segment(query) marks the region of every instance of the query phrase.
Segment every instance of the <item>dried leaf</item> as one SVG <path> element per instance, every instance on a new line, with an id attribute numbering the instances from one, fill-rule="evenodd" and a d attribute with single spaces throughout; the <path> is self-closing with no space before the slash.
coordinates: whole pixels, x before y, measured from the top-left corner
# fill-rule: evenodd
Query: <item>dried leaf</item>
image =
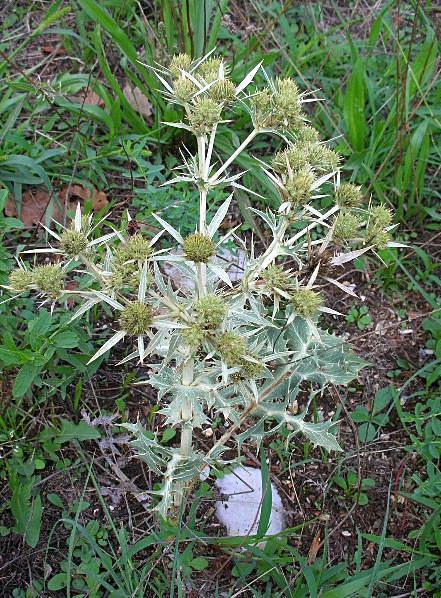
<path id="1" fill-rule="evenodd" d="M 22 197 L 21 214 L 19 216 L 16 203 L 13 197 L 8 198 L 5 208 L 5 213 L 8 217 L 20 217 L 26 227 L 30 227 L 44 220 L 47 209 L 52 198 L 50 192 L 43 190 L 37 190 L 35 191 L 26 191 Z M 53 202 L 53 212 L 52 217 L 58 220 L 62 219 L 63 214 L 57 202 Z"/>
<path id="2" fill-rule="evenodd" d="M 141 91 L 138 87 L 133 87 L 127 82 L 123 89 L 123 92 L 127 100 L 134 110 L 146 117 L 151 117 L 152 113 L 152 106 L 149 100 Z"/>
<path id="3" fill-rule="evenodd" d="M 43 54 L 51 54 L 55 55 L 62 56 L 66 55 L 66 50 L 62 47 L 60 47 L 52 45 L 44 45 L 40 47 Z"/>
<path id="4" fill-rule="evenodd" d="M 77 184 L 63 187 L 59 194 L 61 200 L 65 202 L 67 199 L 71 203 L 71 207 L 74 207 L 76 203 L 72 198 L 78 198 L 84 201 L 91 200 L 93 210 L 98 211 L 104 207 L 109 203 L 105 192 L 101 191 L 97 191 L 93 186 L 92 191 L 88 188 L 87 188 Z"/>
<path id="5" fill-rule="evenodd" d="M 95 92 L 94 91 L 89 89 L 83 101 L 82 102 L 87 105 L 104 106 L 104 102 L 102 98 Z"/>

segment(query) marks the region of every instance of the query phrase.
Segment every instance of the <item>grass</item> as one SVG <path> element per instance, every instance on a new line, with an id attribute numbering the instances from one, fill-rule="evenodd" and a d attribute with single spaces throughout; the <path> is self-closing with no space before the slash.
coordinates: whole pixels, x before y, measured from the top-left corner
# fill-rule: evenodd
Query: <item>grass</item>
<path id="1" fill-rule="evenodd" d="M 349 596 L 441 596 L 441 470 L 441 347 L 439 255 L 440 81 L 439 14 L 432 2 L 390 2 L 357 10 L 332 2 L 301 6 L 293 2 L 184 2 L 157 0 L 151 8 L 134 1 L 67 0 L 50 3 L 22 2 L 14 11 L 7 5 L 0 42 L 0 186 L 0 282 L 4 284 L 17 252 L 37 241 L 39 232 L 19 220 L 29 189 L 44 189 L 47 199 L 45 216 L 48 220 L 63 200 L 58 195 L 62 186 L 89 185 L 106 192 L 109 202 L 102 215 L 127 209 L 153 231 L 152 211 L 166 211 L 168 221 L 186 231 L 185 215 L 195 207 L 195 196 L 162 189 L 164 163 L 173 164 L 178 146 L 187 141 L 180 130 L 165 129 L 162 123 L 180 118 L 156 91 L 158 84 L 147 65 L 182 49 L 198 56 L 216 47 L 231 57 L 238 78 L 261 59 L 269 73 L 294 76 L 303 89 L 313 89 L 321 101 L 310 120 L 345 155 L 351 155 L 351 178 L 395 210 L 402 240 L 411 246 L 403 251 L 385 250 L 379 260 L 360 260 L 351 276 L 365 297 L 365 308 L 353 311 L 347 301 L 338 306 L 348 318 L 329 324 L 355 336 L 357 350 L 375 366 L 341 396 L 334 392 L 325 404 L 317 397 L 315 413 L 335 411 L 346 453 L 330 458 L 307 446 L 304 451 L 282 439 L 267 446 L 268 474 L 277 479 L 291 513 L 290 528 L 259 549 L 249 538 L 227 539 L 215 525 L 211 512 L 214 496 L 212 484 L 202 483 L 176 522 L 154 522 L 146 489 L 155 489 L 155 481 L 141 465 L 128 464 L 124 438 L 115 423 L 139 417 L 159 429 L 156 402 L 141 386 L 132 386 L 141 372 L 124 370 L 119 374 L 103 359 L 85 366 L 93 350 L 90 328 L 79 325 L 67 331 L 57 312 L 53 319 L 43 307 L 36 320 L 26 297 L 17 304 L 1 303 L 0 361 L 4 410 L 0 416 L 1 479 L 0 540 L 4 547 L 0 568 L 0 595 L 27 598 L 39 596 L 188 596 L 209 592 L 216 596 L 344 597 Z M 221 137 L 219 151 L 226 151 L 247 133 L 245 121 Z M 247 209 L 248 197 L 237 195 L 245 228 L 263 236 Z M 142 113 L 129 97 L 127 86 L 146 97 L 152 114 Z M 271 201 L 271 192 L 263 176 L 244 183 Z M 261 148 L 257 144 L 238 166 L 245 170 Z M 7 198 L 12 198 L 19 218 L 4 215 Z M 261 463 L 250 445 L 248 459 L 258 467 Z M 30 32 L 22 25 L 24 14 L 30 14 Z M 163 443 L 173 442 L 173 431 L 164 432 Z M 233 551 L 236 545 L 246 546 L 247 552 Z M 263 534 L 267 524 L 263 516 L 259 528 Z"/>

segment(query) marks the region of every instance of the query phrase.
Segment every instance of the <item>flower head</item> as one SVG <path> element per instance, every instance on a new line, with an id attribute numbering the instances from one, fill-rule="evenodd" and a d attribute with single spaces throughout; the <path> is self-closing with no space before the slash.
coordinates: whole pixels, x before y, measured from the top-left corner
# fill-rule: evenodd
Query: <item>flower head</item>
<path id="1" fill-rule="evenodd" d="M 288 273 L 284 271 L 281 267 L 274 264 L 270 264 L 262 273 L 262 278 L 265 284 L 265 287 L 272 292 L 277 292 L 277 290 L 287 291 L 293 287 L 293 283 Z"/>
<path id="2" fill-rule="evenodd" d="M 311 318 L 322 304 L 322 298 L 320 294 L 312 290 L 305 287 L 300 287 L 292 296 L 292 305 L 296 313 L 305 318 Z"/>
<path id="3" fill-rule="evenodd" d="M 373 208 L 370 213 L 366 233 L 368 243 L 373 245 L 380 250 L 386 248 L 390 238 L 387 228 L 391 225 L 393 217 L 391 211 L 383 205 L 380 205 Z"/>
<path id="4" fill-rule="evenodd" d="M 182 335 L 185 342 L 190 348 L 193 351 L 197 351 L 206 339 L 207 331 L 198 324 L 194 324 L 186 328 L 182 331 Z"/>
<path id="5" fill-rule="evenodd" d="M 30 287 L 33 283 L 33 272 L 22 268 L 16 268 L 10 273 L 9 278 L 9 286 L 13 289 L 17 291 L 23 291 Z"/>
<path id="6" fill-rule="evenodd" d="M 173 77 L 178 78 L 182 75 L 182 71 L 189 71 L 192 63 L 192 59 L 189 55 L 184 53 L 180 53 L 180 54 L 173 56 L 168 68 Z"/>
<path id="7" fill-rule="evenodd" d="M 208 97 L 203 97 L 195 101 L 189 118 L 192 129 L 198 135 L 203 135 L 209 133 L 212 129 L 221 119 L 222 106 L 223 105 Z"/>
<path id="8" fill-rule="evenodd" d="M 60 247 L 63 252 L 66 256 L 70 258 L 74 258 L 86 250 L 88 246 L 88 241 L 87 236 L 84 232 L 75 230 L 74 228 L 69 228 L 62 233 L 60 237 Z"/>
<path id="9" fill-rule="evenodd" d="M 235 382 L 245 379 L 256 379 L 262 377 L 264 370 L 264 366 L 262 362 L 253 354 L 247 354 L 246 356 L 242 357 L 239 363 L 240 367 L 240 370 L 232 375 L 232 380 Z"/>
<path id="10" fill-rule="evenodd" d="M 137 336 L 146 334 L 153 321 L 153 312 L 150 306 L 142 302 L 137 301 L 129 303 L 127 306 L 125 306 L 121 313 L 119 322 L 122 330 L 123 330 L 132 336 Z"/>
<path id="11" fill-rule="evenodd" d="M 246 342 L 243 338 L 232 332 L 224 332 L 218 337 L 216 345 L 217 345 L 217 350 L 228 367 L 232 367 L 241 365 L 241 359 L 245 353 L 247 348 Z"/>
<path id="12" fill-rule="evenodd" d="M 226 314 L 226 306 L 225 302 L 222 298 L 215 295 L 209 295 L 199 299 L 194 305 L 194 310 L 196 314 L 196 319 L 199 325 L 206 329 L 214 329 L 220 326 Z"/>
<path id="13" fill-rule="evenodd" d="M 206 83 L 210 83 L 219 79 L 219 74 L 223 61 L 218 58 L 214 57 L 208 59 L 201 63 L 198 69 L 198 73 Z"/>
<path id="14" fill-rule="evenodd" d="M 228 79 L 223 79 L 215 82 L 210 88 L 208 92 L 209 97 L 216 102 L 228 105 L 235 101 L 236 93 L 236 88 L 233 82 Z"/>
<path id="15" fill-rule="evenodd" d="M 312 172 L 307 170 L 302 170 L 288 178 L 285 184 L 285 188 L 288 199 L 293 206 L 303 205 L 309 201 L 311 197 L 311 188 L 315 178 Z"/>
<path id="16" fill-rule="evenodd" d="M 356 215 L 349 212 L 344 211 L 339 213 L 335 220 L 333 237 L 338 241 L 347 241 L 359 236 L 358 231 L 363 222 L 361 218 Z"/>
<path id="17" fill-rule="evenodd" d="M 188 259 L 196 263 L 207 263 L 210 257 L 215 256 L 215 245 L 211 238 L 201 233 L 194 233 L 187 236 L 184 240 L 183 248 L 185 254 Z"/>
<path id="18" fill-rule="evenodd" d="M 363 195 L 360 186 L 355 185 L 351 183 L 342 183 L 336 190 L 335 194 L 335 198 L 336 202 L 339 207 L 349 207 L 347 208 L 359 207 L 363 202 Z"/>
<path id="19" fill-rule="evenodd" d="M 299 89 L 295 81 L 289 78 L 279 78 L 276 82 L 277 90 L 273 97 L 273 115 L 272 113 L 273 126 L 278 129 L 282 129 L 290 130 L 296 128 L 303 122 Z"/>
<path id="20" fill-rule="evenodd" d="M 174 94 L 178 100 L 185 102 L 189 102 L 194 94 L 198 91 L 197 87 L 189 78 L 182 76 L 175 80 L 173 84 L 173 88 Z"/>
<path id="21" fill-rule="evenodd" d="M 64 285 L 64 273 L 62 267 L 57 264 L 49 264 L 35 267 L 32 272 L 32 277 L 33 283 L 39 291 L 53 298 L 57 297 L 63 289 Z"/>

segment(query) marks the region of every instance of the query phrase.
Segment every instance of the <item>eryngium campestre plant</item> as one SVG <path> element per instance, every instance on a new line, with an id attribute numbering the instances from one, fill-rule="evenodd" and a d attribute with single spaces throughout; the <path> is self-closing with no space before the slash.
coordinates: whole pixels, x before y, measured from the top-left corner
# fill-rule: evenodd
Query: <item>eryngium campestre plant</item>
<path id="1" fill-rule="evenodd" d="M 183 122 L 170 124 L 196 135 L 197 154 L 188 156 L 170 183 L 186 181 L 199 189 L 199 219 L 192 234 L 185 238 L 163 218 L 155 216 L 162 230 L 152 240 L 139 232 L 134 237 L 119 229 L 94 239 L 95 225 L 78 210 L 69 229 L 51 233 L 55 245 L 47 250 L 60 256 L 56 264 L 29 268 L 23 263 L 11 274 L 9 288 L 20 293 L 34 290 L 52 303 L 73 294 L 82 301 L 72 320 L 102 301 L 115 312 L 114 334 L 99 348 L 92 360 L 106 353 L 120 341 L 127 340 L 134 349 L 122 362 L 137 359 L 142 363 L 154 355 L 146 382 L 156 389 L 166 425 L 179 429 L 180 446 L 165 447 L 138 423 L 125 425 L 134 435 L 133 445 L 140 458 L 163 480 L 156 509 L 164 517 L 182 502 L 183 493 L 204 472 L 226 462 L 223 457 L 230 441 L 262 443 L 263 438 L 287 424 L 290 438 L 301 432 L 309 441 L 330 451 L 340 449 L 330 421 L 314 423 L 307 414 L 309 402 L 301 414 L 293 415 L 291 407 L 301 389 L 309 389 L 311 398 L 331 384 L 348 384 L 364 364 L 345 343 L 319 327 L 320 313 L 338 313 L 326 304 L 326 286 L 334 285 L 343 292 L 355 295 L 341 280 L 341 266 L 368 251 L 397 245 L 390 241 L 392 214 L 383 206 L 373 207 L 361 188 L 341 180 L 341 158 L 309 124 L 303 108 L 311 99 L 290 79 L 269 80 L 263 90 L 252 83 L 262 66 L 255 67 L 238 86 L 231 80 L 222 58 L 208 57 L 195 61 L 185 55 L 176 56 L 166 68 L 154 69 L 164 88 L 165 98 L 182 107 Z M 250 208 L 268 230 L 269 243 L 260 249 L 251 241 L 238 243 L 233 229 L 223 236 L 218 232 L 231 206 L 236 186 L 245 189 L 239 182 L 240 172 L 230 170 L 236 159 L 258 134 L 280 138 L 285 148 L 256 162 L 256 168 L 262 169 L 279 193 L 280 203 L 274 210 Z M 231 123 L 238 108 L 249 112 L 252 131 L 222 164 L 214 157 L 217 129 Z M 212 418 L 222 416 L 228 431 L 215 441 L 208 454 L 193 442 L 193 430 L 209 426 Z M 242 278 L 233 282 L 219 254 L 227 240 L 246 256 Z M 233 191 L 209 220 L 206 209 L 216 188 L 229 188 Z M 72 292 L 63 285 L 74 267 L 85 280 Z M 167 261 L 187 284 L 178 286 L 164 275 Z M 163 233 L 176 244 L 167 250 L 155 248 Z"/>

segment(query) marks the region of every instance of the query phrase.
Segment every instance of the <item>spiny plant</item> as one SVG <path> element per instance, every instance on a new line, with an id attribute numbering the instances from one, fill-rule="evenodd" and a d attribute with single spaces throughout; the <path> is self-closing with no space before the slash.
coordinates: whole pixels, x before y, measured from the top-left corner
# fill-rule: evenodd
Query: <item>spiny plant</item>
<path id="1" fill-rule="evenodd" d="M 71 226 L 58 232 L 47 229 L 55 245 L 43 250 L 59 256 L 55 263 L 28 267 L 23 262 L 11 273 L 9 288 L 20 293 L 33 290 L 52 303 L 73 295 L 82 301 L 72 321 L 99 303 L 105 303 L 115 312 L 115 333 L 98 349 L 91 361 L 103 355 L 124 339 L 134 344 L 134 350 L 119 363 L 137 359 L 148 366 L 150 373 L 146 382 L 156 389 L 166 425 L 180 429 L 180 446 L 164 446 L 152 432 L 148 433 L 139 422 L 125 425 L 134 434 L 133 447 L 138 455 L 163 482 L 155 509 L 164 517 L 182 504 L 183 496 L 200 474 L 227 462 L 225 455 L 230 439 L 241 445 L 250 439 L 259 447 L 264 437 L 287 425 L 290 437 L 302 432 L 311 443 L 333 451 L 341 450 L 328 421 L 311 422 L 306 414 L 312 398 L 332 384 L 348 384 L 365 364 L 351 352 L 347 344 L 318 326 L 320 313 L 339 314 L 326 304 L 326 286 L 333 285 L 354 296 L 352 288 L 341 281 L 341 266 L 368 251 L 391 246 L 392 213 L 382 205 L 372 206 L 358 186 L 341 180 L 341 158 L 309 124 L 303 105 L 313 101 L 291 78 L 270 79 L 259 64 L 236 86 L 222 58 L 209 56 L 193 61 L 186 53 L 174 57 L 168 67 L 153 67 L 168 101 L 182 107 L 183 122 L 169 124 L 184 129 L 196 137 L 196 155 L 184 147 L 182 164 L 168 184 L 185 181 L 199 189 L 199 219 L 192 234 L 184 237 L 162 217 L 154 215 L 161 228 L 153 239 L 139 232 L 131 236 L 121 227 L 95 239 L 92 218 L 83 216 L 79 206 Z M 278 136 L 286 147 L 271 157 L 256 160 L 256 168 L 262 168 L 280 194 L 280 204 L 275 210 L 250 208 L 266 227 L 270 240 L 265 248 L 238 238 L 235 227 L 222 236 L 219 230 L 230 209 L 235 187 L 250 192 L 239 182 L 243 173 L 229 168 L 257 135 Z M 238 108 L 249 113 L 252 131 L 222 164 L 214 158 L 217 130 L 228 126 Z M 212 418 L 222 416 L 227 430 L 206 453 L 194 441 L 194 429 L 209 426 Z M 213 191 L 229 187 L 234 191 L 207 222 L 207 208 Z M 232 264 L 225 264 L 225 243 L 243 263 L 243 275 L 232 280 L 229 271 Z M 304 412 L 294 416 L 291 407 L 301 389 L 310 392 Z M 166 234 L 173 244 L 170 248 L 157 248 L 159 238 Z M 260 88 L 252 81 L 261 70 L 268 84 Z M 67 290 L 66 281 L 75 272 L 78 290 Z M 175 279 L 165 276 L 165 266 L 173 268 Z"/>

